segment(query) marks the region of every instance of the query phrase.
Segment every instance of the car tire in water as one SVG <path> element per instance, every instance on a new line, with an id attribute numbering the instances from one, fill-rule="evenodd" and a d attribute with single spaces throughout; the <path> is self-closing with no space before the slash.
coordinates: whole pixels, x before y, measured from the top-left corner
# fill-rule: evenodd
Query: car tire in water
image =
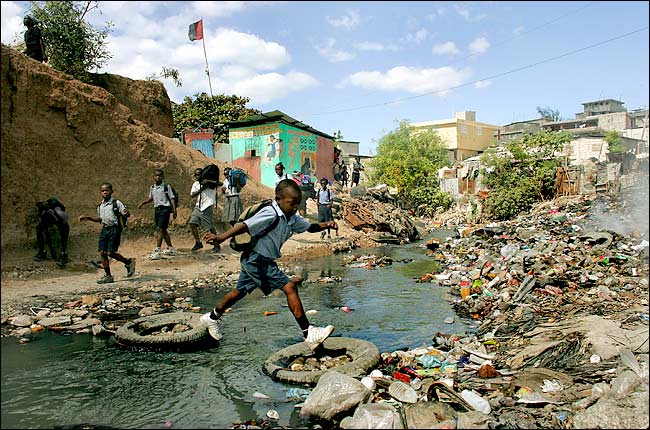
<path id="1" fill-rule="evenodd" d="M 370 342 L 359 339 L 340 337 L 327 338 L 323 345 L 326 351 L 332 351 L 339 355 L 346 354 L 352 358 L 351 362 L 325 370 L 307 371 L 292 371 L 287 367 L 292 360 L 300 356 L 311 356 L 314 352 L 303 342 L 285 348 L 271 355 L 265 362 L 263 366 L 263 371 L 277 381 L 290 383 L 315 385 L 322 374 L 329 370 L 333 370 L 354 377 L 365 375 L 371 369 L 377 366 L 380 356 L 378 348 Z"/>
<path id="2" fill-rule="evenodd" d="M 211 345 L 216 342 L 209 336 L 205 326 L 200 320 L 200 314 L 185 312 L 175 312 L 154 315 L 136 319 L 121 326 L 115 333 L 115 341 L 120 346 L 129 348 L 153 350 L 189 350 Z M 188 327 L 188 330 L 173 332 L 171 331 L 178 323 Z M 158 333 L 165 328 L 169 329 L 167 333 L 162 334 Z"/>

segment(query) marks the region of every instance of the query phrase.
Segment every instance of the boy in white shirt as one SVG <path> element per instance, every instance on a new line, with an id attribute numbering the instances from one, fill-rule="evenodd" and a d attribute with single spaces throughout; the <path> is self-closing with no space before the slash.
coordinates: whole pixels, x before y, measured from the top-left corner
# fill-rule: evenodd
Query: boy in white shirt
<path id="1" fill-rule="evenodd" d="M 197 168 L 194 172 L 194 177 L 195 181 L 191 187 L 190 198 L 197 198 L 194 208 L 189 221 L 190 227 L 195 240 L 195 244 L 191 251 L 196 251 L 204 247 L 199 237 L 198 230 L 198 225 L 201 224 L 203 228 L 213 233 L 217 233 L 213 223 L 213 208 L 217 203 L 217 194 L 216 189 L 218 185 L 216 181 L 205 180 L 200 184 L 199 179 L 203 169 Z M 218 245 L 213 248 L 213 252 L 219 252 L 219 247 Z"/>

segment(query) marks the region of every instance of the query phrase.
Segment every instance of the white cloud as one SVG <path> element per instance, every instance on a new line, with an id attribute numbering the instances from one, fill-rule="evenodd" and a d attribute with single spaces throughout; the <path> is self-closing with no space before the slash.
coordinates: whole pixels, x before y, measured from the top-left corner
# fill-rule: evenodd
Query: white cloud
<path id="1" fill-rule="evenodd" d="M 257 75 L 246 80 L 239 81 L 231 87 L 232 91 L 237 94 L 250 97 L 253 103 L 267 103 L 284 98 L 291 92 L 297 92 L 307 88 L 313 87 L 318 85 L 318 81 L 310 75 L 304 73 L 292 71 L 285 75 L 276 73 L 272 73 Z"/>
<path id="2" fill-rule="evenodd" d="M 425 40 L 429 34 L 427 29 L 426 28 L 422 28 L 413 33 L 408 33 L 405 39 L 407 43 L 414 43 L 418 44 Z"/>
<path id="3" fill-rule="evenodd" d="M 398 51 L 399 49 L 395 44 L 384 45 L 380 43 L 364 41 L 365 42 L 358 42 L 353 45 L 357 50 L 362 51 L 373 51 L 377 52 L 386 51 Z"/>
<path id="4" fill-rule="evenodd" d="M 471 42 L 469 46 L 469 49 L 472 54 L 482 54 L 486 52 L 490 46 L 490 44 L 488 40 L 484 37 L 480 37 Z"/>
<path id="5" fill-rule="evenodd" d="M 355 54 L 344 51 L 335 49 L 336 40 L 333 38 L 329 38 L 326 43 L 326 45 L 317 47 L 319 54 L 325 58 L 330 62 L 333 63 L 351 60 L 351 59 L 355 58 Z"/>
<path id="6" fill-rule="evenodd" d="M 441 96 L 447 93 L 449 88 L 455 87 L 462 84 L 468 79 L 472 72 L 468 68 L 460 70 L 452 67 L 432 68 L 427 69 L 403 66 L 399 66 L 391 69 L 384 73 L 376 71 L 364 71 L 355 73 L 347 77 L 344 82 L 348 84 L 366 89 L 389 91 L 404 91 L 415 94 L 420 94 L 432 92 L 440 92 L 436 94 Z"/>
<path id="7" fill-rule="evenodd" d="M 21 42 L 23 39 L 17 34 L 22 32 L 26 29 L 23 23 L 23 14 L 25 13 L 23 8 L 15 2 L 9 1 L 0 1 L 1 11 L 1 41 L 7 45 L 16 42 Z"/>
<path id="8" fill-rule="evenodd" d="M 447 54 L 452 55 L 456 55 L 460 53 L 460 50 L 456 46 L 454 42 L 449 41 L 444 43 L 432 46 L 432 50 L 433 54 L 443 55 Z"/>
<path id="9" fill-rule="evenodd" d="M 471 22 L 477 22 L 483 20 L 488 16 L 485 14 L 479 14 L 477 15 L 473 13 L 467 5 L 463 5 L 455 4 L 454 8 L 457 14 L 463 17 L 466 21 Z"/>
<path id="10" fill-rule="evenodd" d="M 351 29 L 359 25 L 361 21 L 360 15 L 358 10 L 350 10 L 344 15 L 338 18 L 326 17 L 327 22 L 331 25 L 338 28 L 341 27 L 347 29 Z"/>
<path id="11" fill-rule="evenodd" d="M 474 83 L 474 87 L 478 89 L 486 88 L 492 84 L 492 81 L 488 80 L 484 80 Z"/>

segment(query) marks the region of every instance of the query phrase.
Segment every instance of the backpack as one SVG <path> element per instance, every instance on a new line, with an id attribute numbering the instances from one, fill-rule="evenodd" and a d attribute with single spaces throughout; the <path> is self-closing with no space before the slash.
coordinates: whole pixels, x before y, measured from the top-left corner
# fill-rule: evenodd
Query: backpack
<path id="1" fill-rule="evenodd" d="M 215 189 L 219 181 L 220 175 L 220 171 L 218 166 L 214 164 L 211 164 L 204 167 L 199 178 L 199 183 L 205 180 L 216 181 L 213 183 L 209 183 L 205 184 L 208 188 Z"/>
<path id="2" fill-rule="evenodd" d="M 231 169 L 229 177 L 229 181 L 231 186 L 236 188 L 238 192 L 246 185 L 247 181 L 247 176 L 245 172 L 241 169 Z"/>
<path id="3" fill-rule="evenodd" d="M 267 234 L 276 227 L 279 221 L 279 218 L 276 213 L 275 219 L 267 228 L 257 235 L 253 237 L 247 232 L 231 237 L 230 246 L 234 251 L 241 252 L 251 251 L 258 240 Z M 245 220 L 250 218 L 264 208 L 272 204 L 272 199 L 266 199 L 245 209 L 238 218 L 237 222 L 242 222 Z"/>
<path id="4" fill-rule="evenodd" d="M 327 191 L 328 193 L 328 200 L 331 201 L 331 191 L 328 187 Z M 322 188 L 320 188 L 319 190 L 318 188 L 317 195 L 318 199 L 320 199 L 320 193 L 322 192 Z"/>
<path id="5" fill-rule="evenodd" d="M 174 203 L 176 208 L 178 208 L 179 200 L 179 196 L 177 191 L 169 184 L 164 184 L 171 192 L 173 196 Z M 167 192 L 165 192 L 165 196 L 169 199 L 169 196 Z M 151 185 L 151 189 L 153 190 L 154 185 Z"/>
<path id="6" fill-rule="evenodd" d="M 128 221 L 128 217 L 122 214 L 119 210 L 116 199 L 113 199 L 112 206 L 113 212 L 116 217 L 118 221 L 118 226 L 120 231 L 124 230 L 127 226 Z"/>

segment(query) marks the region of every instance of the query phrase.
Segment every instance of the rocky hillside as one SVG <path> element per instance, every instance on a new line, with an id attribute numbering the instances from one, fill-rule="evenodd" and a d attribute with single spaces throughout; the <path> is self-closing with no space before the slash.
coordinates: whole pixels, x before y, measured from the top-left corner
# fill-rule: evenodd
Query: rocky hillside
<path id="1" fill-rule="evenodd" d="M 101 87 L 85 84 L 46 65 L 37 62 L 2 44 L 1 59 L 1 159 L 2 247 L 4 256 L 8 246 L 33 246 L 35 239 L 35 203 L 54 195 L 65 204 L 71 219 L 71 240 L 80 235 L 97 231 L 97 226 L 92 223 L 81 224 L 77 221 L 80 214 L 94 214 L 100 198 L 99 187 L 104 180 L 112 183 L 117 197 L 124 201 L 131 210 L 135 225 L 152 223 L 151 205 L 137 211 L 136 206 L 146 198 L 154 169 L 164 168 L 167 181 L 179 191 L 182 209 L 178 219 L 188 219 L 192 202 L 189 196 L 193 169 L 214 162 L 201 153 L 159 133 L 170 134 L 171 110 L 165 111 L 170 102 L 164 87 L 159 82 L 135 81 L 113 75 L 105 76 L 103 85 L 117 95 Z M 243 204 L 271 194 L 271 189 L 251 181 L 244 191 Z M 223 171 L 223 163 L 216 162 Z M 148 102 L 150 107 L 140 106 Z"/>

